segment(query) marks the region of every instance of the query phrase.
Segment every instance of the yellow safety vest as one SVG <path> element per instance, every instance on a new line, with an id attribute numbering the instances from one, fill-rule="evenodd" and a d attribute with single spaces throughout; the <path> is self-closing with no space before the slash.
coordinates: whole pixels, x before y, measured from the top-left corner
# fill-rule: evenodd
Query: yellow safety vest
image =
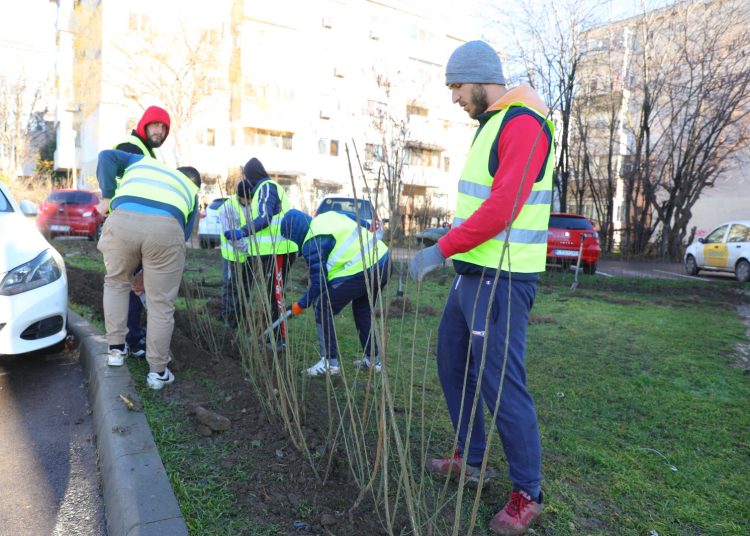
<path id="1" fill-rule="evenodd" d="M 222 231 L 220 235 L 220 248 L 222 257 L 227 260 L 233 262 L 245 262 L 248 256 L 245 251 L 236 250 L 233 246 L 232 241 L 227 240 Z M 247 222 L 245 214 L 246 208 L 240 204 L 236 195 L 233 195 L 223 203 L 219 210 L 219 217 L 223 220 L 223 213 L 228 206 L 234 207 L 239 215 L 239 221 L 236 230 L 245 226 Z"/>
<path id="2" fill-rule="evenodd" d="M 276 187 L 281 204 L 281 211 L 272 217 L 271 221 L 267 227 L 256 232 L 250 229 L 250 236 L 246 239 L 248 242 L 248 255 L 272 255 L 292 253 L 299 251 L 297 246 L 293 241 L 282 238 L 280 231 L 281 222 L 286 212 L 292 208 L 284 190 L 279 184 L 274 181 L 270 180 L 268 182 Z M 253 196 L 251 204 L 251 217 L 253 220 L 259 216 L 259 188 Z"/>
<path id="3" fill-rule="evenodd" d="M 125 141 L 117 144 L 113 149 L 117 149 L 117 146 L 121 145 L 125 143 L 129 143 L 134 145 L 139 148 L 143 155 L 150 158 L 152 153 L 138 136 L 131 134 Z"/>
<path id="4" fill-rule="evenodd" d="M 112 200 L 127 196 L 157 202 L 176 207 L 183 216 L 185 224 L 194 208 L 198 187 L 187 177 L 182 173 L 153 158 L 144 156 L 142 159 L 126 168 L 120 183 Z"/>
<path id="5" fill-rule="evenodd" d="M 555 161 L 553 140 L 549 139 L 550 147 L 542 179 L 534 184 L 528 199 L 511 225 L 496 236 L 467 252 L 454 255 L 450 258 L 489 268 L 520 273 L 537 273 L 545 271 L 548 228 L 552 195 L 553 174 Z M 554 124 L 539 112 L 517 101 L 490 118 L 474 140 L 459 180 L 457 205 L 453 225 L 458 226 L 473 214 L 489 196 L 494 179 L 488 170 L 488 160 L 506 114 L 512 107 L 523 106 L 545 120 L 553 139 Z M 507 239 L 509 248 L 502 254 Z M 528 176 L 523 180 L 534 180 L 537 178 Z M 520 159 L 528 156 L 519 154 Z M 542 131 L 539 136 L 547 136 Z"/>
<path id="6" fill-rule="evenodd" d="M 310 224 L 310 229 L 305 239 L 306 242 L 316 236 L 327 235 L 332 235 L 336 243 L 329 255 L 326 264 L 328 281 L 338 277 L 350 276 L 364 271 L 380 261 L 389 250 L 384 242 L 376 239 L 374 234 L 345 215 L 330 211 L 313 218 Z"/>

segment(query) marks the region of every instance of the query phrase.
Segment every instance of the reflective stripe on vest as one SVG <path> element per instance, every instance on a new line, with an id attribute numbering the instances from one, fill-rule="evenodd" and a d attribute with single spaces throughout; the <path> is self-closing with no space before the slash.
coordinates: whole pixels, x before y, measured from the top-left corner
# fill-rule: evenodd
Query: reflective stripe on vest
<path id="1" fill-rule="evenodd" d="M 384 242 L 376 239 L 375 235 L 346 216 L 335 212 L 330 211 L 313 218 L 310 225 L 310 230 L 304 241 L 306 242 L 316 236 L 328 235 L 333 236 L 336 243 L 326 262 L 327 274 L 327 281 L 335 278 L 353 275 L 360 273 L 377 263 L 387 253 L 388 249 Z"/>
<path id="2" fill-rule="evenodd" d="M 113 199 L 126 196 L 135 197 L 154 201 L 175 207 L 181 212 L 186 223 L 189 215 L 195 207 L 195 197 L 199 191 L 196 185 L 183 174 L 150 157 L 144 157 L 140 160 L 126 169 Z"/>
<path id="3" fill-rule="evenodd" d="M 132 134 L 131 133 L 125 141 L 117 144 L 113 149 L 117 150 L 117 146 L 128 143 L 135 145 L 141 152 L 145 157 L 152 157 L 152 154 L 140 138 Z M 122 177 L 117 177 L 116 180 L 117 185 L 119 186 L 122 180 Z"/>
<path id="4" fill-rule="evenodd" d="M 222 257 L 227 260 L 233 262 L 245 262 L 247 258 L 247 253 L 242 250 L 235 249 L 232 241 L 227 240 L 222 231 L 220 234 L 220 249 Z M 223 214 L 227 207 L 233 207 L 239 216 L 239 221 L 235 222 L 237 224 L 232 229 L 239 229 L 245 226 L 247 221 L 245 214 L 246 208 L 240 204 L 236 195 L 232 195 L 223 203 L 219 210 L 219 218 L 223 222 Z"/>
<path id="5" fill-rule="evenodd" d="M 271 255 L 292 253 L 298 251 L 297 245 L 292 241 L 283 238 L 280 233 L 281 221 L 286 212 L 292 208 L 284 190 L 279 184 L 274 181 L 270 180 L 267 182 L 276 187 L 281 204 L 281 211 L 277 214 L 273 216 L 268 226 L 260 231 L 254 232 L 250 229 L 251 233 L 248 239 L 248 255 Z M 250 209 L 250 216 L 253 221 L 259 215 L 260 193 L 262 187 L 257 189 L 253 196 Z"/>
<path id="6" fill-rule="evenodd" d="M 554 146 L 552 138 L 542 179 L 535 183 L 527 201 L 508 229 L 467 252 L 453 255 L 452 259 L 458 260 L 489 268 L 522 273 L 536 273 L 545 271 L 546 250 L 554 168 Z M 487 163 L 506 114 L 511 107 L 523 106 L 544 120 L 553 138 L 554 127 L 551 121 L 544 118 L 543 114 L 520 103 L 514 103 L 490 118 L 479 133 L 473 143 L 459 181 L 457 206 L 453 226 L 459 226 L 475 212 L 490 195 L 494 177 L 489 174 Z M 528 176 L 523 180 L 534 180 L 538 177 Z M 507 240 L 508 248 L 503 252 Z M 541 131 L 540 137 L 547 135 Z"/>

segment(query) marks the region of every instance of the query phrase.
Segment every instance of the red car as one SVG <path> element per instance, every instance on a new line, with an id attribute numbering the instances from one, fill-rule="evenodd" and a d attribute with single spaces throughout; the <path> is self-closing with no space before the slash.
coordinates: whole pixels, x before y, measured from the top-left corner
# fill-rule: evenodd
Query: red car
<path id="1" fill-rule="evenodd" d="M 585 216 L 563 213 L 552 213 L 550 217 L 547 244 L 547 265 L 551 264 L 566 267 L 577 263 L 580 250 L 582 268 L 585 274 L 595 274 L 601 252 L 598 235 L 591 222 Z"/>
<path id="2" fill-rule="evenodd" d="M 96 207 L 99 202 L 98 196 L 93 192 L 81 190 L 53 190 L 39 208 L 36 220 L 37 226 L 45 236 L 50 237 L 57 235 L 70 235 L 87 236 L 90 241 L 98 238 L 105 218 L 98 212 Z"/>

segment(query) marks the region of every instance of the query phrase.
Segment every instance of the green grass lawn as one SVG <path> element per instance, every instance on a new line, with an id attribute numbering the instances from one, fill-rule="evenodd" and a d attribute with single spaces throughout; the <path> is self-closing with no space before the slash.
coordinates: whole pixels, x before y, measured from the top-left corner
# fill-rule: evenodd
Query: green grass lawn
<path id="1" fill-rule="evenodd" d="M 748 289 L 734 284 L 593 277 L 584 277 L 576 291 L 570 291 L 571 274 L 548 273 L 541 279 L 528 333 L 527 369 L 529 387 L 536 401 L 542 437 L 545 504 L 545 517 L 535 529 L 537 534 L 648 535 L 747 535 L 750 531 L 750 415 L 750 377 L 735 365 L 737 344 L 747 343 L 746 329 L 731 303 L 748 302 Z M 447 269 L 427 277 L 418 295 L 416 285 L 407 283 L 405 299 L 396 299 L 396 275 L 387 291 L 387 373 L 399 431 L 418 482 L 437 491 L 418 497 L 419 508 L 427 509 L 443 483 L 424 478 L 418 465 L 425 456 L 446 455 L 453 442 L 452 431 L 436 376 L 434 354 L 437 326 L 453 275 Z M 176 408 L 142 392 L 145 409 L 186 518 L 194 534 L 277 533 L 274 527 L 229 531 L 238 516 L 232 492 L 213 476 L 219 447 L 185 448 L 179 439 L 189 426 Z M 487 521 L 504 502 L 508 487 L 502 450 L 494 429 L 489 464 L 501 468 L 501 482 L 484 490 L 474 534 L 485 534 Z M 293 365 L 300 370 L 317 359 L 312 311 L 289 323 Z M 337 317 L 336 327 L 347 377 L 359 403 L 365 392 L 350 363 L 361 352 L 349 308 Z M 189 250 L 186 280 L 219 280 L 218 251 Z M 298 261 L 292 274 L 290 298 L 302 291 L 303 263 Z M 465 534 L 474 493 L 464 493 L 460 534 Z M 340 407 L 348 398 L 339 382 L 332 391 Z M 66 257 L 66 262 L 78 265 L 82 257 L 87 270 L 95 261 L 81 255 Z M 365 418 L 364 430 L 374 429 L 376 412 Z M 302 380 L 298 388 L 303 402 L 310 384 Z M 453 511 L 454 485 L 449 487 L 448 510 Z"/>

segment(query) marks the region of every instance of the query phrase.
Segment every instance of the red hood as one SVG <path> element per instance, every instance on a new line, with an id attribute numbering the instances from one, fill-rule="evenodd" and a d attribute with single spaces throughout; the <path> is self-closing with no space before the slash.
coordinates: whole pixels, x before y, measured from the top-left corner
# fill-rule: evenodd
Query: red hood
<path id="1" fill-rule="evenodd" d="M 167 130 L 165 138 L 168 137 L 170 129 L 170 117 L 167 111 L 157 106 L 151 106 L 146 109 L 135 130 L 139 137 L 146 141 L 147 138 L 145 130 L 148 124 L 156 122 L 160 122 L 165 124 Z"/>

